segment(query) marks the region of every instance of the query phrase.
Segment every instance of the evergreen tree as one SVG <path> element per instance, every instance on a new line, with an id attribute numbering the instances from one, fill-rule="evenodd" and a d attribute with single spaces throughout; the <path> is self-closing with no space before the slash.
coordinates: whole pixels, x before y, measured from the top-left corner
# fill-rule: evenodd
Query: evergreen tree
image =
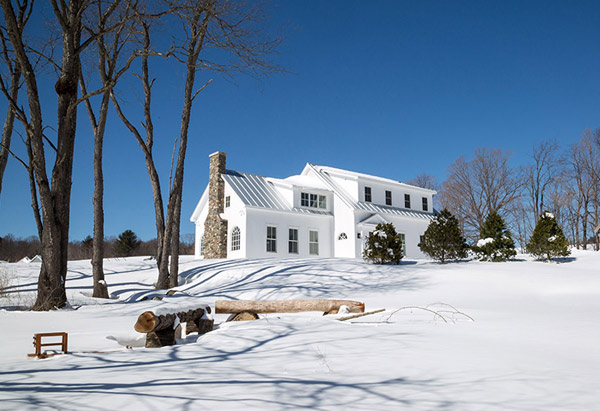
<path id="1" fill-rule="evenodd" d="M 555 257 L 571 255 L 568 248 L 569 244 L 562 230 L 556 221 L 553 214 L 546 211 L 542 213 L 535 227 L 529 242 L 526 246 L 526 251 L 537 258 L 542 259 L 544 258 L 548 261 Z"/>
<path id="2" fill-rule="evenodd" d="M 399 264 L 404 255 L 404 242 L 402 236 L 396 232 L 392 223 L 383 224 L 379 223 L 373 232 L 370 232 L 366 242 L 366 247 L 363 253 L 363 258 L 376 264 L 383 264 L 388 263 Z"/>
<path id="3" fill-rule="evenodd" d="M 482 261 L 492 261 L 496 262 L 508 260 L 516 255 L 515 245 L 510 232 L 507 228 L 503 219 L 497 212 L 491 212 L 483 223 L 480 233 L 481 238 L 472 249 Z"/>
<path id="4" fill-rule="evenodd" d="M 422 237 L 422 241 L 419 244 L 419 249 L 434 259 L 444 263 L 448 260 L 452 260 L 466 258 L 468 247 L 464 237 L 459 227 L 459 223 L 456 217 L 451 214 L 447 209 L 443 209 L 431 222 Z"/>
<path id="5" fill-rule="evenodd" d="M 114 250 L 116 255 L 120 257 L 128 256 L 139 246 L 141 242 L 138 238 L 136 234 L 131 230 L 126 230 L 120 234 L 114 244 Z"/>

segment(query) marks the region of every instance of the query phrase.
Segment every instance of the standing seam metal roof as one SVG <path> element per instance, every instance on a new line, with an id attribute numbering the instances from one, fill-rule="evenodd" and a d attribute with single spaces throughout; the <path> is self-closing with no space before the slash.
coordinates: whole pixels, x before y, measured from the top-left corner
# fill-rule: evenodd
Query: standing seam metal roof
<path id="1" fill-rule="evenodd" d="M 227 170 L 222 174 L 222 178 L 230 185 L 233 190 L 240 198 L 245 205 L 255 207 L 272 209 L 282 211 L 306 214 L 333 215 L 330 212 L 296 207 L 291 207 L 286 201 L 266 179 L 262 176 L 229 170 Z"/>

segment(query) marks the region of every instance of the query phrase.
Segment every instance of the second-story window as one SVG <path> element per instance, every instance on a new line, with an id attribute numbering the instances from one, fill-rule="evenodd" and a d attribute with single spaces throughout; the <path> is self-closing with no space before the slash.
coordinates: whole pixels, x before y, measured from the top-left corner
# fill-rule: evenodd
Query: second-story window
<path id="1" fill-rule="evenodd" d="M 301 206 L 306 207 L 310 206 L 309 205 L 309 194 L 307 193 L 302 192 L 301 195 Z"/>
<path id="2" fill-rule="evenodd" d="M 392 192 L 387 190 L 385 192 L 385 197 L 386 205 L 391 206 L 392 204 Z"/>
<path id="3" fill-rule="evenodd" d="M 301 207 L 308 207 L 313 208 L 326 209 L 327 207 L 326 195 L 321 195 L 309 193 L 301 192 Z"/>
<path id="4" fill-rule="evenodd" d="M 428 201 L 427 197 L 423 197 L 422 199 L 422 203 L 423 211 L 428 211 Z"/>
<path id="5" fill-rule="evenodd" d="M 364 198 L 365 202 L 370 202 L 372 201 L 371 188 L 366 186 L 364 188 Z"/>
<path id="6" fill-rule="evenodd" d="M 230 196 L 226 196 L 225 199 L 225 206 L 226 208 L 230 207 Z"/>
<path id="7" fill-rule="evenodd" d="M 405 202 L 405 208 L 411 208 L 410 196 L 409 194 L 405 194 L 404 196 Z"/>

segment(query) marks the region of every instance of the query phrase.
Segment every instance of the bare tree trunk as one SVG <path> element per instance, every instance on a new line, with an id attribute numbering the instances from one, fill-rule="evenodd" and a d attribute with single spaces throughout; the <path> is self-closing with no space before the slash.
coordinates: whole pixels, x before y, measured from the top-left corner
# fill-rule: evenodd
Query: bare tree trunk
<path id="1" fill-rule="evenodd" d="M 109 298 L 109 296 L 103 269 L 104 247 L 104 222 L 103 199 L 104 188 L 103 169 L 102 163 L 103 157 L 103 140 L 108 110 L 110 91 L 104 93 L 100 111 L 99 121 L 94 133 L 94 193 L 93 197 L 94 213 L 94 226 L 92 256 L 93 284 L 93 297 L 100 298 Z"/>

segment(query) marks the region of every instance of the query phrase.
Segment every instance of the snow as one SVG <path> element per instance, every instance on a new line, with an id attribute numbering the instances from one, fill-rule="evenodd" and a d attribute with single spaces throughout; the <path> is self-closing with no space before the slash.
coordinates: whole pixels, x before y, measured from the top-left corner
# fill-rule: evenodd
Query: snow
<path id="1" fill-rule="evenodd" d="M 554 219 L 555 218 L 554 214 L 546 211 L 544 214 L 545 216 L 546 217 Z"/>
<path id="2" fill-rule="evenodd" d="M 495 240 L 492 238 L 484 238 L 486 239 L 482 239 L 478 240 L 477 245 L 477 247 L 481 247 L 485 246 L 485 245 L 493 242 Z"/>
<path id="3" fill-rule="evenodd" d="M 472 261 L 442 265 L 424 260 L 402 261 L 400 265 L 379 266 L 352 259 L 314 259 L 198 260 L 182 258 L 179 292 L 170 297 L 151 288 L 158 274 L 154 264 L 140 257 L 106 260 L 105 271 L 111 300 L 93 299 L 90 261 L 70 262 L 66 288 L 72 308 L 50 312 L 17 311 L 9 307 L 31 304 L 37 276 L 37 267 L 24 263 L 8 264 L 15 284 L 1 300 L 0 321 L 4 329 L 0 337 L 0 399 L 3 410 L 54 409 L 68 410 L 93 409 L 280 409 L 435 410 L 592 410 L 600 402 L 600 329 L 596 313 L 600 312 L 600 253 L 577 251 L 559 264 L 538 262 L 520 254 L 515 262 L 495 263 Z M 214 315 L 217 330 L 199 337 L 192 333 L 173 347 L 125 349 L 114 341 L 141 343 L 132 330 L 138 315 L 146 311 L 211 304 L 218 299 L 286 299 L 290 298 L 335 298 L 365 301 L 367 311 L 385 308 L 384 312 L 342 322 L 320 313 L 269 314 L 257 321 L 224 323 L 227 315 Z M 34 332 L 68 331 L 70 354 L 42 360 L 26 358 Z M 400 309 L 411 306 L 432 309 L 444 314 L 448 322 L 420 308 Z M 161 301 L 146 298 L 157 295 L 164 296 Z"/>
<path id="4" fill-rule="evenodd" d="M 556 239 L 557 238 L 556 235 L 554 235 L 550 237 L 548 239 L 549 242 L 554 242 Z"/>

